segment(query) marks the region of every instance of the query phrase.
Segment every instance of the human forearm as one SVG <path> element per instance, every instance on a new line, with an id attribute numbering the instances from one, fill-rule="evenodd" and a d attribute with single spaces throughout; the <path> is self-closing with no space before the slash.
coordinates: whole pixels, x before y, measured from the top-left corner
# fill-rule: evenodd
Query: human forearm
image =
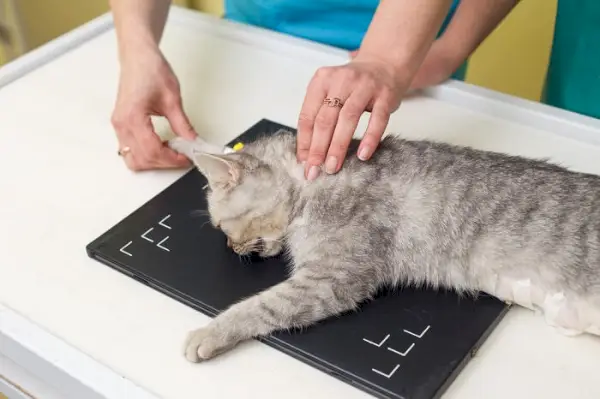
<path id="1" fill-rule="evenodd" d="M 453 61 L 454 67 L 458 68 L 477 48 L 485 39 L 511 11 L 520 0 L 462 0 L 457 9 L 455 15 L 442 36 L 439 41 L 445 52 Z"/>
<path id="2" fill-rule="evenodd" d="M 156 48 L 162 36 L 169 10 L 170 4 L 170 0 L 108 0 L 113 14 L 118 43 L 119 53 L 121 60 L 140 49 L 149 48 Z"/>
<path id="3" fill-rule="evenodd" d="M 366 57 L 379 59 L 388 63 L 395 67 L 399 79 L 403 80 L 402 84 L 407 85 L 418 69 L 437 34 L 450 7 L 451 0 L 382 0 L 380 3 L 362 43 L 357 60 Z"/>

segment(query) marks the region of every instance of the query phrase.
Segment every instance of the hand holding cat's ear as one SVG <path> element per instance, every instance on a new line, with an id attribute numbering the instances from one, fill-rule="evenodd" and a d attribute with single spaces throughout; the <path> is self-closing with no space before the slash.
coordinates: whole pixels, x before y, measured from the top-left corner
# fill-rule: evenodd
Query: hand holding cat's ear
<path id="1" fill-rule="evenodd" d="M 172 69 L 158 48 L 150 47 L 138 47 L 135 56 L 124 58 L 121 68 L 117 98 L 111 119 L 117 138 L 123 160 L 130 169 L 138 171 L 160 168 L 168 168 L 189 166 L 189 160 L 167 147 L 156 133 L 150 116 L 164 116 L 168 121 L 174 134 L 192 141 L 197 135 L 184 110 L 178 81 Z"/>

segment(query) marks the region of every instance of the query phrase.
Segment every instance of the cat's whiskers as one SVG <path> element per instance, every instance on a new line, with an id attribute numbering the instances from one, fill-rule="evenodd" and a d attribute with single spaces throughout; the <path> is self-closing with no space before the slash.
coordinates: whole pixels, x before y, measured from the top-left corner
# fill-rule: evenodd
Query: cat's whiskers
<path id="1" fill-rule="evenodd" d="M 202 229 L 205 225 L 210 223 L 210 220 L 205 221 L 201 226 L 200 224 L 200 229 Z"/>
<path id="2" fill-rule="evenodd" d="M 263 237 L 262 236 L 262 240 L 265 242 L 274 243 L 282 244 L 284 243 L 282 239 L 273 238 Z"/>
<path id="3" fill-rule="evenodd" d="M 247 252 L 256 252 L 260 250 L 264 250 L 264 243 L 268 241 L 267 240 L 259 238 L 257 238 L 247 243 L 244 249 L 246 253 Z M 268 242 L 272 242 L 274 241 L 270 241 Z"/>
<path id="4" fill-rule="evenodd" d="M 206 210 L 200 209 L 196 209 L 198 210 L 194 210 L 190 211 L 190 216 L 194 217 L 198 217 L 205 216 L 210 217 L 210 213 Z"/>
<path id="5" fill-rule="evenodd" d="M 243 265 L 248 266 L 251 264 L 250 257 L 251 256 L 245 255 L 238 255 Z"/>

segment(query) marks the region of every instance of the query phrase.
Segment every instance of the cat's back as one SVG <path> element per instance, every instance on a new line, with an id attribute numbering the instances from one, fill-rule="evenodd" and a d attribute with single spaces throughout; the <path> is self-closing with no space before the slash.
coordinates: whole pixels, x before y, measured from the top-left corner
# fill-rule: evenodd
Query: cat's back
<path id="1" fill-rule="evenodd" d="M 352 140 L 343 168 L 335 175 L 322 174 L 318 179 L 305 185 L 302 192 L 303 208 L 291 241 L 294 255 L 310 258 L 319 253 L 335 259 L 352 256 L 356 259 L 378 259 L 382 270 L 407 256 L 409 248 L 414 261 L 422 265 L 459 265 L 466 268 L 467 260 L 480 255 L 499 264 L 509 263 L 515 266 L 547 264 L 547 270 L 557 276 L 576 271 L 581 272 L 574 287 L 600 286 L 600 280 L 583 271 L 599 270 L 600 264 L 600 176 L 579 173 L 548 162 L 425 140 L 408 140 L 395 136 L 387 136 L 369 161 L 360 161 L 356 155 L 360 141 Z M 484 248 L 501 248 L 500 252 L 485 253 Z M 292 157 L 296 148 L 292 144 L 289 150 Z"/>
<path id="2" fill-rule="evenodd" d="M 561 191 L 571 196 L 579 194 L 592 195 L 600 195 L 600 176 L 593 174 L 574 171 L 544 159 L 535 159 L 427 140 L 409 140 L 396 136 L 388 136 L 382 140 L 381 145 L 370 161 L 365 163 L 350 154 L 347 173 L 359 176 L 363 174 L 373 182 L 408 183 L 417 181 L 443 184 L 446 190 L 469 183 L 478 183 L 491 189 L 541 188 L 556 194 Z M 359 142 L 355 141 L 353 145 L 358 146 Z"/>
<path id="3" fill-rule="evenodd" d="M 304 193 L 327 211 L 338 209 L 338 213 L 354 212 L 359 206 L 373 209 L 378 205 L 388 207 L 412 189 L 442 193 L 450 197 L 459 196 L 466 191 L 470 195 L 514 197 L 515 199 L 559 201 L 591 205 L 600 200 L 600 176 L 576 172 L 544 160 L 533 159 L 428 140 L 408 140 L 393 134 L 384 138 L 369 161 L 361 161 L 357 156 L 360 140 L 352 139 L 342 169 L 335 175 L 322 174 L 317 180 L 307 185 Z M 275 160 L 282 165 L 296 165 L 296 136 L 290 132 L 281 132 L 275 135 L 266 136 L 258 140 L 251 150 L 262 159 Z"/>
<path id="4" fill-rule="evenodd" d="M 390 135 L 382 140 L 377 150 L 369 161 L 360 161 L 356 155 L 360 141 L 352 140 L 343 168 L 336 175 L 323 175 L 315 183 L 310 195 L 315 220 L 332 220 L 338 217 L 337 224 L 358 218 L 364 221 L 370 217 L 376 220 L 392 219 L 409 205 L 413 209 L 425 210 L 428 206 L 442 209 L 446 212 L 469 212 L 486 213 L 494 207 L 504 207 L 509 210 L 503 213 L 519 215 L 526 219 L 532 212 L 543 214 L 551 221 L 591 219 L 600 233 L 600 176 L 576 172 L 550 162 L 426 140 L 409 140 Z M 456 214 L 456 218 L 466 218 L 471 216 Z"/>

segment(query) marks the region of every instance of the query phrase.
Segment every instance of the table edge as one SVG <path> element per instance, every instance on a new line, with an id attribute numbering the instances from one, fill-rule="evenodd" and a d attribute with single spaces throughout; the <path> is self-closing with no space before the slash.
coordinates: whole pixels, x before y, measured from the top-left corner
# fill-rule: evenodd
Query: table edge
<path id="1" fill-rule="evenodd" d="M 156 395 L 148 391 L 67 343 L 24 317 L 4 304 L 0 304 L 0 353 L 14 362 L 28 370 L 49 385 L 55 386 L 71 397 L 103 398 L 159 399 Z"/>
<path id="2" fill-rule="evenodd" d="M 107 31 L 113 27 L 112 16 L 109 12 L 102 15 L 40 46 L 0 67 L 0 90 L 10 84 L 25 76 L 36 69 L 44 65 L 65 54 L 69 51 L 81 45 Z"/>

